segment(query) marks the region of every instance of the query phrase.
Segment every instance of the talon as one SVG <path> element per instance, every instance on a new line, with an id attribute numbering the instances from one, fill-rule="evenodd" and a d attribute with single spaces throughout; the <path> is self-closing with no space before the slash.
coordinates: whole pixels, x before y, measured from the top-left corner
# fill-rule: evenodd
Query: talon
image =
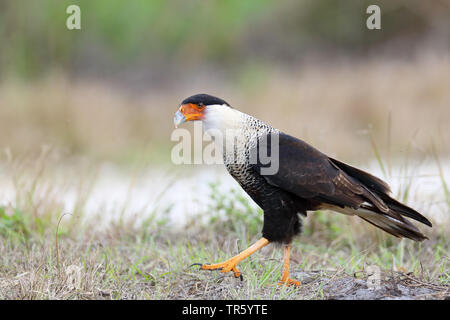
<path id="1" fill-rule="evenodd" d="M 290 250 L 291 246 L 287 245 L 284 249 L 284 258 L 283 271 L 281 280 L 278 284 L 279 286 L 283 285 L 288 286 L 292 286 L 292 285 L 296 286 L 300 286 L 301 285 L 300 281 L 299 281 L 289 278 L 289 270 L 290 254 Z"/>
<path id="2" fill-rule="evenodd" d="M 296 286 L 301 286 L 301 282 L 290 278 L 289 278 L 285 280 L 282 280 L 279 282 L 278 283 L 279 286 Z"/>
<path id="3" fill-rule="evenodd" d="M 235 267 L 233 267 L 232 270 L 234 272 L 234 276 L 237 278 L 238 278 L 242 279 L 240 280 L 243 281 L 243 277 L 240 271 Z"/>
<path id="4" fill-rule="evenodd" d="M 241 273 L 237 268 L 237 264 L 261 248 L 267 245 L 270 241 L 265 238 L 262 238 L 254 244 L 248 248 L 232 258 L 221 263 L 213 264 L 201 264 L 195 263 L 190 266 L 196 265 L 200 265 L 200 270 L 218 270 L 223 273 L 231 271 L 233 272 L 235 277 L 240 278 L 243 282 L 243 277 Z"/>
<path id="5" fill-rule="evenodd" d="M 231 259 L 222 263 L 209 265 L 207 264 L 197 264 L 195 265 L 200 265 L 200 269 L 203 270 L 215 271 L 215 270 L 219 271 L 223 273 L 229 272 L 233 272 L 235 278 L 239 278 L 242 282 L 243 281 L 243 277 L 242 273 L 238 270 L 236 266 L 237 264 L 236 260 Z"/>
<path id="6" fill-rule="evenodd" d="M 222 263 L 207 265 L 208 264 L 203 264 L 200 268 L 200 269 L 205 270 L 211 270 L 209 271 L 217 270 L 223 273 L 225 273 L 231 271 L 233 272 L 236 278 L 241 277 L 241 273 L 240 272 L 236 267 L 237 263 L 235 260 L 231 259 Z"/>
<path id="7" fill-rule="evenodd" d="M 187 268 L 190 268 L 194 266 L 200 266 L 200 268 L 201 270 L 201 266 L 204 264 L 198 263 L 194 263 L 192 264 Z"/>

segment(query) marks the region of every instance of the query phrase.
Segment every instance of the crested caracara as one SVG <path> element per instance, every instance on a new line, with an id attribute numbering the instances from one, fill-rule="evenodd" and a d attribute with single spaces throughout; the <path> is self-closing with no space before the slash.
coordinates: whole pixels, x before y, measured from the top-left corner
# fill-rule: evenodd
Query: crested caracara
<path id="1" fill-rule="evenodd" d="M 407 238 L 417 241 L 421 241 L 427 238 L 406 218 L 414 219 L 431 227 L 431 223 L 422 214 L 390 197 L 390 187 L 383 181 L 366 172 L 329 157 L 303 141 L 286 134 L 255 118 L 233 108 L 223 100 L 207 94 L 198 94 L 183 100 L 173 120 L 176 126 L 187 121 L 202 120 L 204 129 L 221 133 L 222 139 L 213 139 L 223 152 L 223 160 L 228 171 L 232 176 L 264 212 L 264 221 L 261 239 L 239 254 L 224 262 L 213 264 L 199 264 L 202 270 L 219 270 L 223 272 L 233 271 L 235 277 L 242 277 L 236 265 L 250 255 L 271 242 L 284 244 L 284 263 L 281 284 L 292 285 L 299 285 L 299 282 L 289 277 L 289 268 L 290 246 L 293 237 L 300 234 L 302 224 L 301 217 L 306 215 L 308 211 L 327 209 L 349 215 L 355 215 L 394 236 Z M 277 163 L 274 170 L 268 170 L 266 161 L 260 159 L 261 154 L 275 156 L 270 159 Z M 234 131 L 231 147 L 226 139 L 227 131 Z"/>

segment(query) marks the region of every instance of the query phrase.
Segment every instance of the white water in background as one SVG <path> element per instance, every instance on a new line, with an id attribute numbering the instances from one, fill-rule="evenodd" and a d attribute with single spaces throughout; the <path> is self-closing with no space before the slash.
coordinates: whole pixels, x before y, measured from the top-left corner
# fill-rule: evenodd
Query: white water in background
<path id="1" fill-rule="evenodd" d="M 182 227 L 186 222 L 188 217 L 194 214 L 207 212 L 211 191 L 209 183 L 219 183 L 220 192 L 226 192 L 232 188 L 241 190 L 239 186 L 231 177 L 222 166 L 177 166 L 172 169 L 163 169 L 153 168 L 136 172 L 127 172 L 111 165 L 103 165 L 94 181 L 92 188 L 86 192 L 86 197 L 83 206 L 84 218 L 96 218 L 99 226 L 112 221 L 123 221 L 138 224 L 148 217 L 153 210 L 166 216 L 175 226 Z M 409 191 L 407 203 L 437 224 L 448 223 L 450 216 L 449 206 L 446 202 L 444 190 L 439 170 L 435 162 L 430 161 L 418 165 L 410 166 L 409 170 L 405 170 L 405 166 L 393 167 L 390 176 L 386 177 L 376 162 L 366 167 L 358 166 L 362 169 L 366 170 L 388 182 L 392 188 L 393 194 L 397 199 L 402 200 L 399 191 L 405 189 L 409 184 Z M 49 184 L 55 190 L 53 196 L 64 206 L 64 212 L 71 213 L 79 201 L 80 189 L 75 182 L 59 186 L 55 181 L 48 180 L 37 187 L 43 190 L 42 194 L 48 196 L 44 191 L 49 189 Z M 0 205 L 9 205 L 14 206 L 16 191 L 7 174 L 0 181 Z M 442 168 L 445 181 L 450 185 L 450 163 L 444 163 Z M 62 181 L 71 180 L 69 172 L 62 172 L 63 177 Z M 162 212 L 167 209 L 167 213 Z"/>

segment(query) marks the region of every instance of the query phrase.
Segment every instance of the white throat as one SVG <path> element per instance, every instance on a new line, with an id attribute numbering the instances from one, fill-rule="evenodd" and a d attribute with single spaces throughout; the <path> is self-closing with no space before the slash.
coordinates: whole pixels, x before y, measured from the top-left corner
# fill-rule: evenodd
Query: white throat
<path id="1" fill-rule="evenodd" d="M 238 129 L 242 128 L 242 123 L 244 119 L 244 114 L 241 112 L 225 105 L 210 105 L 206 107 L 204 115 L 203 121 L 204 130 L 218 130 L 225 134 L 227 129 Z"/>

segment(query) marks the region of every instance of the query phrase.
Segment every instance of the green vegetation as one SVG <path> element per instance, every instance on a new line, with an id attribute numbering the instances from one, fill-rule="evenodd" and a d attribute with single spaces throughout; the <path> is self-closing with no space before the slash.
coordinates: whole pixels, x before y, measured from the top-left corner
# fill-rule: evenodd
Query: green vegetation
<path id="1" fill-rule="evenodd" d="M 288 65 L 306 53 L 305 47 L 320 53 L 331 48 L 345 51 L 352 54 L 366 54 L 368 49 L 394 41 L 403 36 L 413 43 L 441 27 L 443 40 L 448 32 L 448 20 L 443 13 L 447 8 L 437 2 L 430 3 L 425 10 L 417 4 L 406 1 L 376 1 L 383 11 L 383 29 L 390 32 L 371 32 L 365 27 L 366 9 L 372 2 L 368 0 L 348 3 L 324 0 L 306 1 L 286 1 L 248 0 L 244 2 L 235 0 L 206 2 L 201 0 L 186 1 L 140 0 L 124 2 L 119 0 L 96 0 L 62 1 L 44 0 L 33 2 L 22 0 L 5 0 L 0 6 L 0 41 L 4 44 L 0 53 L 0 65 L 4 76 L 11 75 L 27 78 L 41 76 L 53 69 L 62 70 L 79 75 L 96 73 L 111 76 L 120 70 L 146 66 L 153 68 L 162 65 L 166 68 L 192 65 L 198 67 L 208 64 L 221 65 L 222 70 L 238 71 L 247 63 L 255 63 L 255 57 L 262 65 L 273 62 Z M 65 26 L 67 17 L 66 8 L 73 3 L 79 5 L 82 13 L 81 31 L 68 31 Z"/>
<path id="2" fill-rule="evenodd" d="M 151 212 L 141 225 L 135 226 L 124 221 L 106 226 L 103 230 L 93 231 L 92 226 L 100 221 L 87 218 L 82 225 L 79 220 L 59 216 L 60 223 L 44 212 L 33 219 L 16 208 L 0 207 L 0 299 L 171 299 L 200 298 L 223 299 L 321 299 L 333 297 L 340 281 L 352 278 L 367 280 L 367 266 L 378 266 L 387 280 L 412 288 L 420 282 L 422 287 L 434 289 L 433 293 L 426 294 L 422 298 L 442 298 L 448 289 L 450 264 L 448 254 L 450 247 L 446 226 L 436 226 L 428 233 L 430 240 L 420 243 L 393 238 L 354 218 L 328 212 L 311 213 L 304 221 L 305 226 L 303 235 L 293 243 L 291 270 L 294 276 L 307 273 L 315 275 L 299 288 L 277 287 L 282 265 L 282 250 L 276 246 L 269 246 L 239 264 L 245 280 L 241 282 L 230 274 L 202 271 L 190 266 L 194 262 L 209 263 L 225 260 L 258 239 L 261 225 L 261 212 L 250 205 L 240 191 L 221 193 L 216 183 L 211 188 L 212 206 L 191 219 L 183 229 L 174 228 L 166 217 L 167 211 Z"/>
<path id="3" fill-rule="evenodd" d="M 227 194 L 219 191 L 219 183 L 210 184 L 210 197 L 211 199 L 209 207 L 207 211 L 209 212 L 207 223 L 209 225 L 214 229 L 220 229 L 222 228 L 238 235 L 240 239 L 244 239 L 247 241 L 251 238 L 255 238 L 260 232 L 263 221 L 263 211 L 250 203 L 248 199 L 244 196 L 240 190 L 231 189 Z"/>
<path id="4" fill-rule="evenodd" d="M 4 237 L 8 239 L 12 239 L 27 240 L 30 233 L 29 227 L 30 225 L 30 216 L 24 215 L 21 211 L 17 209 L 13 209 L 13 213 L 10 215 L 6 214 L 5 208 L 0 206 L 0 232 Z"/>
<path id="5" fill-rule="evenodd" d="M 222 59 L 228 55 L 230 47 L 248 25 L 259 14 L 270 7 L 267 1 L 260 0 L 215 2 L 207 3 L 203 1 L 165 1 L 155 0 L 149 1 L 141 0 L 128 2 L 101 0 L 97 1 L 83 0 L 75 2 L 68 0 L 59 1 L 45 0 L 35 3 L 20 1 L 4 1 L 0 15 L 0 39 L 8 44 L 0 54 L 1 64 L 7 67 L 7 71 L 26 77 L 45 74 L 49 66 L 56 68 L 75 71 L 74 63 L 87 67 L 96 63 L 105 63 L 105 56 L 117 66 L 130 62 L 144 64 L 151 57 L 153 63 L 163 59 L 201 59 L 205 58 Z M 72 4 L 78 4 L 82 11 L 82 30 L 73 32 L 66 29 L 66 7 Z M 80 61 L 79 56 L 87 55 L 86 59 L 92 59 L 90 47 L 95 44 L 99 51 L 94 56 L 95 61 Z M 214 22 L 214 29 L 209 25 Z"/>

